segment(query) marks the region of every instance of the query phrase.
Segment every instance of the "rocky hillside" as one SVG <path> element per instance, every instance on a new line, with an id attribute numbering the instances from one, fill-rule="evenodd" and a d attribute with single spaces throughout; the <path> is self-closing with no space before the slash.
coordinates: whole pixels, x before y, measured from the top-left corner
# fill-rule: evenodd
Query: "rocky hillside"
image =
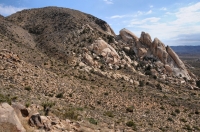
<path id="1" fill-rule="evenodd" d="M 1 48 L 0 55 L 0 73 L 1 81 L 0 102 L 9 102 L 11 106 L 5 103 L 0 106 L 0 114 L 4 113 L 3 110 L 12 112 L 14 107 L 19 123 L 14 122 L 10 122 L 9 117 L 4 120 L 0 120 L 0 130 L 4 131 L 4 126 L 11 130 L 32 131 L 39 129 L 46 131 L 100 131 L 104 132 L 119 131 L 200 131 L 200 116 L 199 112 L 200 106 L 200 81 L 185 65 L 178 56 L 172 49 L 161 42 L 158 38 L 152 39 L 148 33 L 142 32 L 139 38 L 127 29 L 122 29 L 117 36 L 106 22 L 91 15 L 74 10 L 65 8 L 51 7 L 44 8 L 24 10 L 7 17 L 0 17 L 0 44 Z M 23 111 L 27 111 L 25 117 Z"/>
<path id="2" fill-rule="evenodd" d="M 79 55 L 81 51 L 81 47 L 85 47 L 89 43 L 91 43 L 101 35 L 104 39 L 110 39 L 108 38 L 115 35 L 113 31 L 106 22 L 88 14 L 85 14 L 79 11 L 64 8 L 48 7 L 47 8 L 35 9 L 31 10 L 27 10 L 11 15 L 6 19 L 12 22 L 26 30 L 35 37 L 35 42 L 37 43 L 36 47 L 40 49 L 44 53 L 51 57 L 57 58 L 65 60 L 74 53 Z M 96 30 L 89 30 L 94 29 Z"/>

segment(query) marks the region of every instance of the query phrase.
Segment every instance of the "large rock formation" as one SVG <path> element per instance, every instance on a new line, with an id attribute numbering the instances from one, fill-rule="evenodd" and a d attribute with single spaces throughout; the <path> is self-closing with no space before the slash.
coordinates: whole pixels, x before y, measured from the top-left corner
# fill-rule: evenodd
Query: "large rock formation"
<path id="1" fill-rule="evenodd" d="M 141 46 L 141 42 L 140 42 L 138 37 L 130 31 L 124 28 L 125 29 L 120 30 L 120 35 L 125 42 L 129 44 L 133 44 L 135 46 L 133 47 L 140 48 Z"/>
<path id="2" fill-rule="evenodd" d="M 191 78 L 188 73 L 186 68 L 185 67 L 184 63 L 180 60 L 178 56 L 169 46 L 165 47 L 165 45 L 157 38 L 156 37 L 152 43 L 152 41 L 151 37 L 148 33 L 142 32 L 140 38 L 139 38 L 130 31 L 126 29 L 122 29 L 120 32 L 120 37 L 121 35 L 122 40 L 124 40 L 127 44 L 132 43 L 132 47 L 139 58 L 140 57 L 152 57 L 156 58 L 162 62 L 166 66 L 164 67 L 170 74 L 173 70 L 173 73 L 177 76 L 185 77 L 190 80 Z"/>
<path id="3" fill-rule="evenodd" d="M 16 132 L 14 131 L 21 132 L 26 132 L 26 131 L 22 125 L 17 115 L 14 110 L 10 105 L 6 103 L 2 103 L 1 105 L 0 103 L 0 131 L 3 131 L 1 132 L 5 131 Z"/>
<path id="4" fill-rule="evenodd" d="M 106 62 L 106 63 L 111 64 L 115 64 L 119 62 L 119 58 L 120 58 L 118 54 L 114 48 L 110 45 L 106 43 L 103 39 L 99 38 L 98 39 L 94 41 L 95 42 L 88 47 L 88 48 L 91 52 L 92 51 L 98 55 L 104 57 Z"/>

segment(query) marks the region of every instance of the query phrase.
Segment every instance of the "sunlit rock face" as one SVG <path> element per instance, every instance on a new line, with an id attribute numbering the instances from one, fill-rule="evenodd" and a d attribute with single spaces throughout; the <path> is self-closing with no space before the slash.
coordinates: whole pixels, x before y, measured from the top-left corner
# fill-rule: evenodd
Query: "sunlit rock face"
<path id="1" fill-rule="evenodd" d="M 165 44 L 161 42 L 158 38 L 156 38 L 152 41 L 151 37 L 148 33 L 142 32 L 140 38 L 139 38 L 134 34 L 130 31 L 126 29 L 122 29 L 120 32 L 120 35 L 123 41 L 127 43 L 131 43 L 134 50 L 136 54 L 139 58 L 142 58 L 146 56 L 150 56 L 155 58 L 161 61 L 164 65 L 164 67 L 168 73 L 174 73 L 176 76 L 181 77 L 186 77 L 187 79 L 191 79 L 190 75 L 189 75 L 187 70 L 184 64 L 180 59 L 176 53 L 168 46 L 166 48 Z"/>

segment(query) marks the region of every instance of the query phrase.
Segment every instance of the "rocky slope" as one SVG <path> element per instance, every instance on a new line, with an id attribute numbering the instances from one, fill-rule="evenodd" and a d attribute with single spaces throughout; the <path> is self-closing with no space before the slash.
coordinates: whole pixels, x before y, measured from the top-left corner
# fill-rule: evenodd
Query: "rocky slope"
<path id="1" fill-rule="evenodd" d="M 188 70 L 175 52 L 169 46 L 165 46 L 157 37 L 152 41 L 151 37 L 148 33 L 142 32 L 140 37 L 135 36 L 133 33 L 126 29 L 122 29 L 117 36 L 106 22 L 95 17 L 75 10 L 55 7 L 47 7 L 45 8 L 24 10 L 7 17 L 6 18 L 0 17 L 0 44 L 1 48 L 0 55 L 0 72 L 1 82 L 0 101 L 14 104 L 19 102 L 27 107 L 22 109 L 32 110 L 35 105 L 39 108 L 33 112 L 29 112 L 28 116 L 22 118 L 18 111 L 18 117 L 26 131 L 36 131 L 39 127 L 45 131 L 119 131 L 182 131 L 186 130 L 191 131 L 196 131 L 200 130 L 199 101 L 200 95 L 198 78 Z M 7 125 L 6 127 L 15 130 L 19 128 Z M 41 117 L 42 121 L 35 123 L 34 119 L 40 120 Z M 5 106 L 11 110 L 9 106 L 2 104 L 1 108 Z"/>

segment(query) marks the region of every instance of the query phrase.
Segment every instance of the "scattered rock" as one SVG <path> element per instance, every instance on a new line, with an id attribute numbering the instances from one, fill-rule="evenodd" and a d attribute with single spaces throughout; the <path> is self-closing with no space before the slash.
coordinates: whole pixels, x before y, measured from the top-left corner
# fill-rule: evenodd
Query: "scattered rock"
<path id="1" fill-rule="evenodd" d="M 2 103 L 1 105 L 0 103 L 0 131 L 2 131 L 2 132 L 6 130 L 7 131 L 14 132 L 12 131 L 26 132 L 25 128 L 22 125 L 15 111 L 10 105 L 6 103 Z"/>
<path id="2" fill-rule="evenodd" d="M 32 115 L 31 116 L 29 120 L 29 122 L 30 126 L 40 128 L 44 128 L 44 125 L 42 123 L 41 118 L 39 113 L 36 113 Z"/>

